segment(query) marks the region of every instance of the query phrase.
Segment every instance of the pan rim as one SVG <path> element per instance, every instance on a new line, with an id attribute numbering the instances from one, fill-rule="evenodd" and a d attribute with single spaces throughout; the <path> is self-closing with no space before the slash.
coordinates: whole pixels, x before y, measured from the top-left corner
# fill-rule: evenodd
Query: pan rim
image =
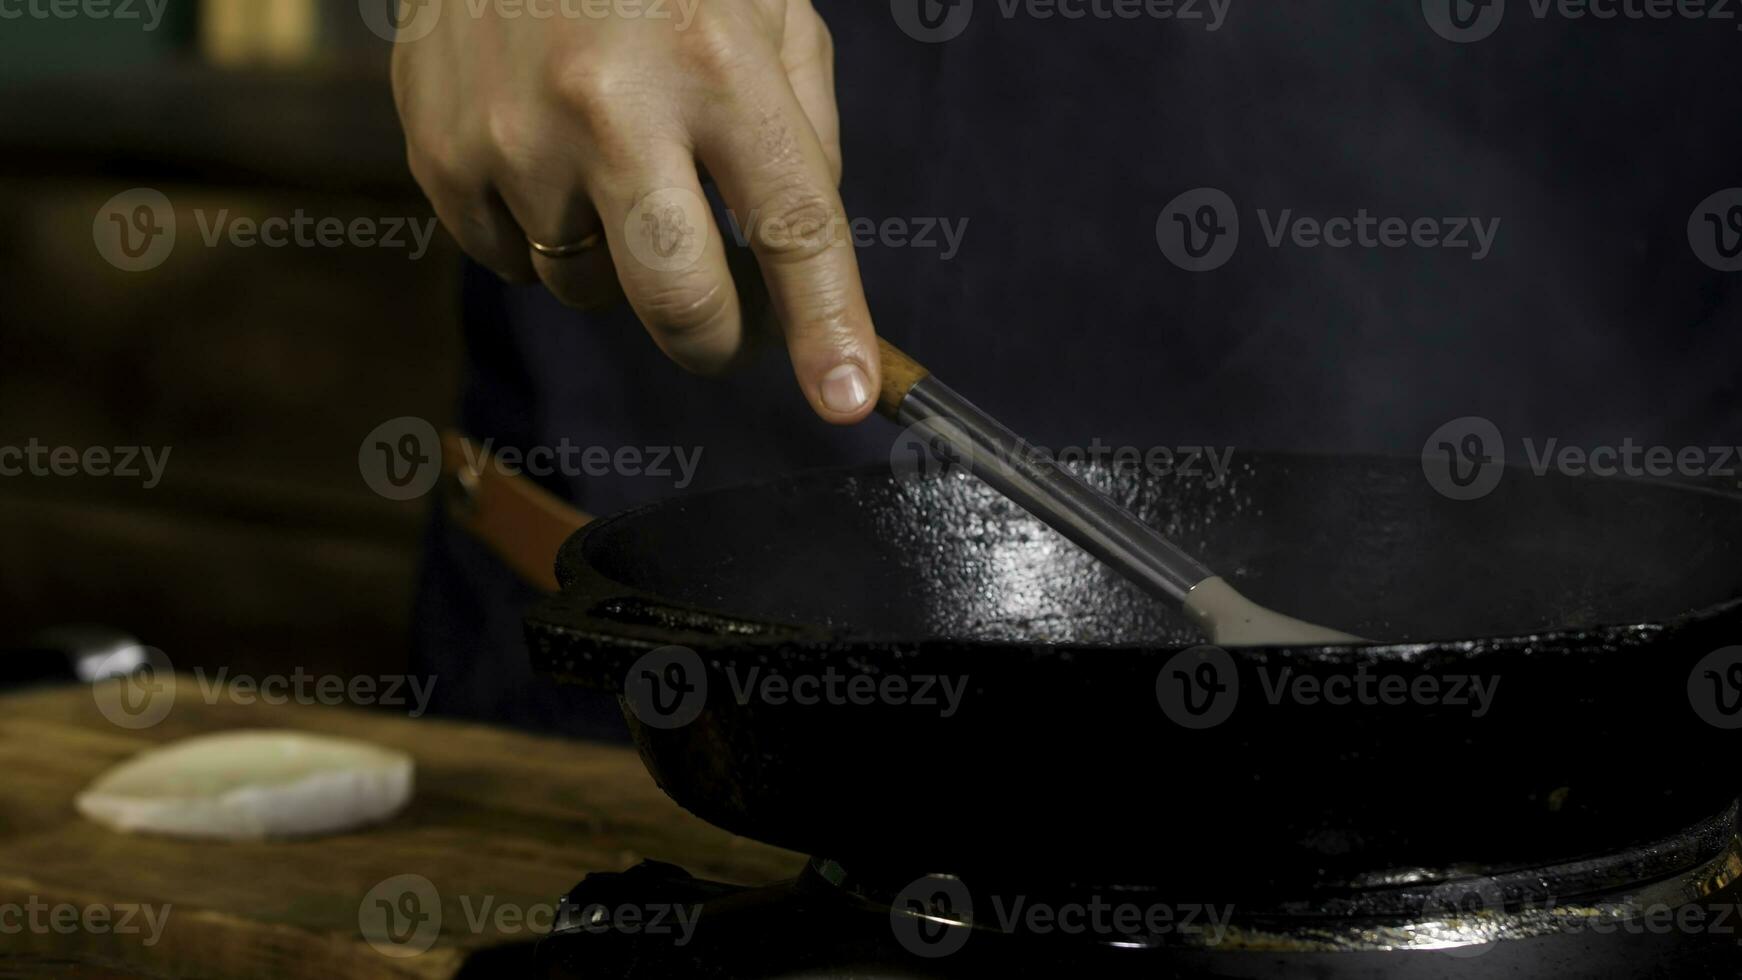
<path id="1" fill-rule="evenodd" d="M 885 465 L 868 463 L 847 466 L 819 467 L 644 503 L 589 522 L 571 535 L 560 548 L 555 568 L 561 592 L 536 605 L 527 618 L 527 634 L 546 633 L 648 649 L 671 644 L 676 635 L 697 652 L 764 654 L 801 642 L 847 656 L 888 657 L 893 650 L 962 654 L 1031 651 L 1037 656 L 1158 656 L 1212 644 L 1205 642 L 1046 643 L 1041 641 L 881 634 L 755 617 L 703 604 L 680 602 L 608 576 L 586 558 L 585 551 L 597 536 L 650 514 L 718 497 L 784 488 L 840 487 L 844 477 L 856 480 L 888 473 Z M 1262 657 L 1280 654 L 1326 662 L 1395 661 L 1455 656 L 1466 662 L 1471 655 L 1532 654 L 1574 647 L 1620 649 L 1661 642 L 1665 636 L 1731 618 L 1742 619 L 1742 593 L 1723 601 L 1657 620 L 1605 622 L 1527 631 L 1461 635 L 1443 639 L 1323 644 L 1226 647 L 1233 657 Z M 1692 493 L 1742 505 L 1742 491 L 1660 478 L 1529 475 L 1533 478 L 1586 484 L 1621 483 L 1663 493 Z M 1395 466 L 1420 462 L 1409 457 L 1366 453 L 1264 451 L 1262 457 L 1282 461 L 1355 462 Z M 585 589 L 594 608 L 613 602 L 637 603 L 669 620 L 650 626 L 566 608 Z M 684 619 L 742 627 L 721 632 L 681 629 Z M 552 621 L 579 616 L 580 624 Z M 1507 469 L 1529 472 L 1527 467 L 1508 464 Z"/>

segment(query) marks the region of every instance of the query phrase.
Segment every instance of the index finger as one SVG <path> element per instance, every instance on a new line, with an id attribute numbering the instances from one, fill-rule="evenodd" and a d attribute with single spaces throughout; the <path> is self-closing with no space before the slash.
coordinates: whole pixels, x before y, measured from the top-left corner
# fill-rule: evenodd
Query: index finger
<path id="1" fill-rule="evenodd" d="M 786 77 L 771 71 L 761 85 L 747 86 L 734 96 L 735 106 L 698 135 L 698 151 L 756 255 L 784 333 L 799 386 L 819 416 L 835 424 L 855 424 L 871 412 L 879 382 L 875 333 L 852 245 L 844 205 L 834 185 L 832 166 Z"/>

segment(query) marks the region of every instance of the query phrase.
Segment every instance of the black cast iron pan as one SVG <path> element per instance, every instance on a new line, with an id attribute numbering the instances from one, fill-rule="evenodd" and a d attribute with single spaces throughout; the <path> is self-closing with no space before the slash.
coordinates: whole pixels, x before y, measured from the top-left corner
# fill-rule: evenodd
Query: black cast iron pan
<path id="1" fill-rule="evenodd" d="M 1675 486 L 1509 472 L 1489 497 L 1455 502 L 1433 491 L 1415 460 L 1244 455 L 1223 487 L 1196 476 L 1150 477 L 1093 468 L 1084 474 L 1268 606 L 1387 642 L 1370 646 L 1246 649 L 1175 656 L 1200 642 L 1176 611 L 1138 591 L 973 479 L 954 473 L 908 481 L 881 467 L 795 476 L 761 485 L 670 500 L 591 524 L 569 541 L 558 561 L 563 590 L 527 622 L 536 667 L 589 687 L 663 700 L 626 713 L 647 766 L 673 799 L 722 828 L 849 865 L 1000 880 L 1162 884 L 1201 897 L 1351 884 L 1563 861 L 1660 837 L 1722 810 L 1737 794 L 1737 738 L 1726 722 L 1721 647 L 1742 642 L 1742 497 Z M 903 678 L 907 696 L 799 704 L 744 685 L 755 676 Z M 1298 696 L 1300 676 L 1324 684 L 1367 682 L 1371 696 L 1339 704 Z M 917 696 L 927 676 L 962 684 L 953 714 L 935 681 L 929 704 Z M 1202 716 L 1180 707 L 1189 679 L 1213 682 L 1191 690 Z"/>

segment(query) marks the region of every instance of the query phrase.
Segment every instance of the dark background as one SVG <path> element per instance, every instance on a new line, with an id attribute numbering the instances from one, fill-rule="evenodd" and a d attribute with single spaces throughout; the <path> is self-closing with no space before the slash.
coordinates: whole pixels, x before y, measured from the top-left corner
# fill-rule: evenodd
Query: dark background
<path id="1" fill-rule="evenodd" d="M 191 212 L 229 208 L 234 215 L 430 216 L 407 171 L 386 74 L 388 48 L 365 29 L 352 2 L 170 0 L 164 26 L 150 33 L 120 22 L 17 20 L 0 27 L 0 445 L 173 446 L 164 481 L 153 490 L 119 477 L 0 477 L 0 646 L 20 643 L 37 629 L 72 622 L 119 627 L 168 652 L 176 665 L 377 674 L 403 669 L 423 502 L 395 503 L 374 495 L 358 476 L 357 448 L 370 429 L 392 416 L 448 419 L 457 369 L 457 253 L 443 232 L 420 262 L 381 248 L 204 248 Z M 173 201 L 181 228 L 175 252 L 155 270 L 127 274 L 107 264 L 93 247 L 92 219 L 111 196 L 134 187 L 156 187 Z"/>
<path id="2" fill-rule="evenodd" d="M 973 221 L 956 259 L 873 245 L 860 258 L 880 329 L 1035 441 L 1417 453 L 1435 427 L 1466 414 L 1491 418 L 1510 440 L 1709 446 L 1738 441 L 1742 298 L 1737 277 L 1701 266 L 1685 242 L 1689 210 L 1713 191 L 1742 184 L 1735 23 L 1537 20 L 1516 0 L 1493 38 L 1461 46 L 1432 35 L 1415 1 L 1239 3 L 1217 34 L 1173 23 L 1002 21 L 987 0 L 960 39 L 926 46 L 901 35 L 884 0 L 818 2 L 837 38 L 850 211 L 873 218 L 939 216 Z M 351 0 L 170 0 L 170 21 L 155 33 L 103 22 L 6 22 L 0 39 L 0 444 L 173 446 L 168 478 L 153 491 L 119 478 L 0 478 L 0 643 L 64 622 L 107 622 L 169 651 L 177 663 L 389 672 L 404 663 L 424 502 L 387 502 L 359 479 L 356 450 L 367 431 L 390 417 L 452 420 L 462 366 L 458 255 L 444 233 L 421 262 L 386 250 L 180 247 L 162 268 L 133 275 L 108 266 L 92 247 L 91 217 L 115 193 L 144 185 L 170 195 L 192 240 L 194 207 L 257 215 L 430 216 L 407 171 L 386 77 L 387 45 L 366 31 Z M 891 433 L 874 426 L 845 437 L 805 417 L 777 347 L 734 383 L 698 382 L 663 361 L 623 313 L 589 324 L 536 289 L 503 294 L 484 284 L 469 329 L 510 372 L 469 388 L 474 433 L 510 444 L 706 445 L 699 487 L 762 477 L 785 466 L 882 455 Z M 1253 214 L 1258 207 L 1309 214 L 1485 215 L 1504 221 L 1495 254 L 1481 264 L 1439 251 L 1266 250 Z M 1227 268 L 1197 275 L 1170 266 L 1154 243 L 1156 212 L 1176 193 L 1200 185 L 1225 189 L 1243 210 L 1243 246 Z M 564 489 L 599 513 L 671 492 L 670 483 L 574 481 Z M 514 643 L 518 619 L 506 609 L 481 646 Z"/>

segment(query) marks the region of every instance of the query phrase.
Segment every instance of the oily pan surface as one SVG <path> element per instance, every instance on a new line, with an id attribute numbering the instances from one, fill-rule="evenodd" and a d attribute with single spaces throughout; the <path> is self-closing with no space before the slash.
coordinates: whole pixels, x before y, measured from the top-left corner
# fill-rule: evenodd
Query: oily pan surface
<path id="1" fill-rule="evenodd" d="M 1228 480 L 1217 486 L 1209 475 L 1156 476 L 1093 466 L 1079 471 L 1255 599 L 1282 611 L 1383 641 L 1432 641 L 1668 620 L 1742 596 L 1742 500 L 1663 484 L 1544 476 L 1513 468 L 1490 495 L 1473 501 L 1452 501 L 1433 490 L 1415 460 L 1238 455 Z M 608 578 L 670 600 L 737 617 L 829 626 L 851 635 L 885 639 L 952 638 L 1027 643 L 1160 645 L 1195 642 L 1197 636 L 1170 605 L 1153 600 L 966 473 L 903 480 L 883 466 L 803 475 L 756 486 L 671 500 L 604 522 L 585 537 L 585 560 Z"/>

